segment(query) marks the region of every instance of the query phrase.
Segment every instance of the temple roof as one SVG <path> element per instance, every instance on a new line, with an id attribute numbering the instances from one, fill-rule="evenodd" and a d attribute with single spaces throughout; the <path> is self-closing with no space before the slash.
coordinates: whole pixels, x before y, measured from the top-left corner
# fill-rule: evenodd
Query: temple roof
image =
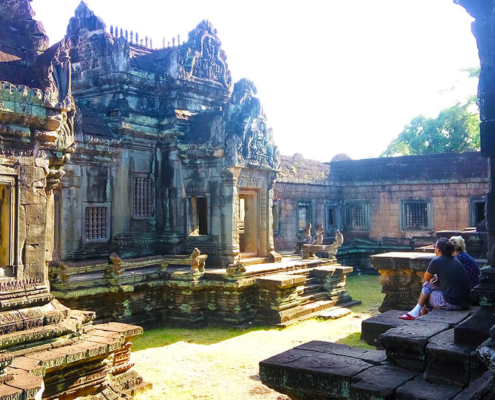
<path id="1" fill-rule="evenodd" d="M 331 179 L 341 182 L 384 181 L 414 181 L 418 180 L 429 181 L 451 179 L 488 178 L 488 167 L 487 160 L 478 152 L 468 152 L 466 153 L 449 153 L 394 157 L 387 157 L 357 160 L 339 161 L 329 163 L 331 168 Z"/>
<path id="2" fill-rule="evenodd" d="M 328 177 L 330 173 L 330 166 L 314 160 L 306 159 L 300 154 L 296 154 L 292 156 L 281 156 L 280 178 L 279 182 L 308 182 L 315 183 L 328 181 Z"/>

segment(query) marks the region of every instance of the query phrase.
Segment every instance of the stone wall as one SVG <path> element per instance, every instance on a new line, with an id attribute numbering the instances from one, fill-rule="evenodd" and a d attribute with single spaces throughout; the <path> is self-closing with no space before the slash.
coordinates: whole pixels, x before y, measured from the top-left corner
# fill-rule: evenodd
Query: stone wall
<path id="1" fill-rule="evenodd" d="M 326 227 L 326 236 L 332 237 L 336 228 L 344 232 L 347 243 L 355 239 L 379 242 L 394 240 L 395 244 L 408 246 L 415 241 L 419 243 L 428 238 L 434 239 L 434 231 L 449 229 L 461 230 L 476 223 L 475 217 L 483 218 L 479 206 L 477 216 L 475 206 L 477 202 L 482 204 L 488 187 L 488 167 L 486 159 L 479 153 L 466 153 L 355 160 L 334 161 L 328 164 L 321 164 L 299 157 L 283 157 L 281 176 L 276 186 L 275 195 L 280 207 L 280 229 L 275 235 L 275 242 L 279 250 L 293 250 L 298 230 L 296 226 L 298 205 L 309 204 L 311 216 L 309 220 L 313 225 L 322 221 Z M 424 217 L 424 226 L 419 229 L 408 227 L 406 219 L 406 207 L 417 207 L 427 208 L 416 212 Z M 360 227 L 349 226 L 350 208 L 351 204 L 358 204 L 364 215 L 364 224 Z M 329 226 L 328 208 L 335 208 L 334 227 Z"/>

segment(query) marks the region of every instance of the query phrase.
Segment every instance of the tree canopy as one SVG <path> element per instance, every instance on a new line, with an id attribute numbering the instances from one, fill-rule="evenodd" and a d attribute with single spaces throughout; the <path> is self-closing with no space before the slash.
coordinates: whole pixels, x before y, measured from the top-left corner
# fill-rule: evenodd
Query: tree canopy
<path id="1" fill-rule="evenodd" d="M 476 97 L 472 97 L 464 104 L 458 103 L 454 107 L 442 110 L 437 118 L 429 118 L 422 115 L 413 118 L 396 139 L 392 141 L 382 156 L 405 155 L 415 155 L 436 153 L 455 152 L 478 151 L 480 148 L 480 133 L 479 126 L 480 122 L 479 113 L 474 110 Z"/>
<path id="2" fill-rule="evenodd" d="M 431 118 L 421 115 L 413 118 L 396 139 L 391 142 L 381 156 L 408 155 L 415 155 L 436 153 L 478 151 L 480 147 L 480 122 L 479 111 L 476 105 L 477 96 L 472 96 L 466 102 L 457 104 L 450 108 L 443 109 L 436 118 Z M 472 78 L 479 76 L 479 67 L 463 70 Z"/>

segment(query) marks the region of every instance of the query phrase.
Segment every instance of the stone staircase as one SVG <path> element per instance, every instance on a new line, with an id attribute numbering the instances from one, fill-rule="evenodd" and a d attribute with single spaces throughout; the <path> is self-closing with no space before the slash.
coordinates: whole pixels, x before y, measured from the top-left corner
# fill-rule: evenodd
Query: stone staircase
<path id="1" fill-rule="evenodd" d="M 360 300 L 354 302 L 345 290 L 345 276 L 353 269 L 337 265 L 304 268 L 282 274 L 258 278 L 258 287 L 262 294 L 261 299 L 271 299 L 270 308 L 264 307 L 262 312 L 258 312 L 257 323 L 265 323 L 269 321 L 279 327 L 284 327 L 312 318 L 317 317 L 324 311 L 361 304 Z"/>
<path id="2" fill-rule="evenodd" d="M 310 342 L 264 361 L 260 362 L 260 378 L 266 385 L 295 399 L 357 399 L 444 400 L 486 400 L 495 398 L 493 390 L 493 375 L 479 359 L 476 349 L 482 342 L 483 337 L 473 338 L 461 333 L 478 318 L 479 310 L 475 308 L 468 311 L 449 312 L 445 311 L 436 311 L 414 321 L 398 320 L 403 311 L 390 311 L 364 321 L 362 326 L 363 338 L 371 345 L 377 345 L 384 350 L 370 350 L 358 349 L 339 344 L 324 342 Z M 470 338 L 463 341 L 458 338 Z"/>

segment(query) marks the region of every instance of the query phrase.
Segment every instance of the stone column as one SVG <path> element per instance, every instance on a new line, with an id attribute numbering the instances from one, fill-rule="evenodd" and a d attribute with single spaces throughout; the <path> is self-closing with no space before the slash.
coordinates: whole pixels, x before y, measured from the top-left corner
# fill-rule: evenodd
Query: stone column
<path id="1" fill-rule="evenodd" d="M 480 78 L 478 91 L 481 121 L 481 149 L 483 154 L 490 158 L 490 187 L 487 197 L 487 206 L 486 215 L 488 235 L 488 250 L 487 257 L 490 265 L 482 269 L 482 274 L 479 285 L 473 291 L 473 295 L 479 299 L 482 306 L 489 307 L 495 307 L 495 191 L 494 182 L 495 162 L 493 158 L 495 154 L 495 51 L 493 29 L 495 27 L 494 0 L 453 0 L 457 4 L 463 6 L 471 16 L 475 18 L 472 27 L 472 31 L 477 41 L 481 66 Z M 481 357 L 490 369 L 495 372 L 495 326 L 491 330 L 491 339 L 484 343 L 478 350 Z"/>

